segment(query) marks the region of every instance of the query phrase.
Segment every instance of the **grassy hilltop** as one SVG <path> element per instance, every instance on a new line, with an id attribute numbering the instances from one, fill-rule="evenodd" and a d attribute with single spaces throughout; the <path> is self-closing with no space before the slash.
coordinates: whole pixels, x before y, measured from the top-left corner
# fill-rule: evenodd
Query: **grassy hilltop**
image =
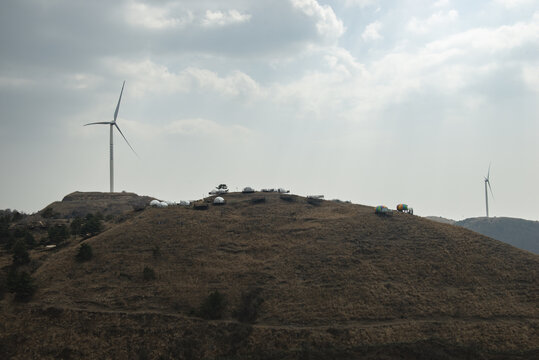
<path id="1" fill-rule="evenodd" d="M 396 213 L 389 217 L 377 217 L 371 207 L 328 201 L 315 202 L 298 196 L 270 193 L 232 194 L 223 195 L 227 202 L 224 206 L 209 205 L 207 210 L 196 210 L 192 207 L 148 208 L 122 216 L 121 221 L 110 221 L 99 235 L 84 239 L 74 237 L 52 251 L 31 250 L 31 270 L 38 291 L 28 303 L 16 303 L 8 293 L 0 303 L 0 351 L 13 358 L 79 358 L 172 359 L 205 358 L 209 359 L 324 358 L 437 358 L 444 359 L 473 358 L 535 358 L 538 354 L 538 333 L 539 257 L 468 230 L 406 214 Z M 93 257 L 87 261 L 76 261 L 81 243 L 91 246 Z M 5 251 L 0 259 L 6 267 L 11 255 Z"/>

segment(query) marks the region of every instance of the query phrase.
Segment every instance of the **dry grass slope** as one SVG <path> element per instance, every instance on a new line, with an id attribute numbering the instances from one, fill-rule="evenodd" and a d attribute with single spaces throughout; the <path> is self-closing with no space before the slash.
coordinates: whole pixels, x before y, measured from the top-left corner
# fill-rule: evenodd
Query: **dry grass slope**
<path id="1" fill-rule="evenodd" d="M 55 358 L 254 358 L 422 358 L 532 358 L 537 355 L 538 343 L 539 257 L 461 228 L 399 213 L 391 217 L 377 217 L 370 207 L 325 201 L 315 206 L 296 196 L 282 200 L 278 194 L 233 194 L 226 195 L 227 205 L 199 211 L 184 207 L 148 208 L 86 242 L 93 248 L 93 260 L 83 263 L 75 262 L 78 242 L 40 258 L 35 274 L 39 290 L 33 301 L 25 305 L 13 305 L 7 295 L 1 303 L 0 351 L 20 359 L 36 356 Z M 203 320 L 193 315 L 208 294 L 216 289 L 227 297 L 228 305 L 223 320 Z M 240 323 L 233 318 L 242 294 L 257 288 L 262 301 L 255 324 Z M 156 280 L 144 281 L 143 271 L 146 266 L 155 270 Z"/>

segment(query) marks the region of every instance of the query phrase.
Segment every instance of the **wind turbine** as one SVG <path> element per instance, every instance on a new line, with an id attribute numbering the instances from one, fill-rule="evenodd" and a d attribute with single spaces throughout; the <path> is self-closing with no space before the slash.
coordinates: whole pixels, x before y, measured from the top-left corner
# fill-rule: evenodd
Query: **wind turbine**
<path id="1" fill-rule="evenodd" d="M 487 172 L 487 177 L 484 178 L 485 190 L 486 209 L 486 217 L 489 217 L 488 199 L 487 184 L 490 191 L 493 199 L 493 195 L 491 187 L 489 178 L 490 170 L 490 165 L 489 163 L 488 174 Z"/>
<path id="2" fill-rule="evenodd" d="M 83 126 L 91 125 L 95 125 L 99 124 L 110 125 L 110 193 L 114 192 L 114 174 L 113 163 L 114 165 L 113 156 L 113 128 L 116 127 L 119 132 L 122 136 L 133 152 L 138 156 L 137 154 L 128 141 L 117 124 L 116 122 L 122 96 L 123 91 L 125 84 L 124 80 L 122 87 L 120 95 L 116 109 L 114 113 L 114 117 L 113 121 L 109 122 L 95 122 L 86 124 Z"/>

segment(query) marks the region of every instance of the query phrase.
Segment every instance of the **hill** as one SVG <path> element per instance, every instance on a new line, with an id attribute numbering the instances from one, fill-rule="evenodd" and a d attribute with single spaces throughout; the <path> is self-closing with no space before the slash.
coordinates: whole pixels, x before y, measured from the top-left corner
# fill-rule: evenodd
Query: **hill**
<path id="1" fill-rule="evenodd" d="M 424 218 L 441 223 L 448 224 L 455 224 L 456 221 L 451 219 L 446 218 L 437 216 L 427 216 Z"/>
<path id="2" fill-rule="evenodd" d="M 460 226 L 520 248 L 534 253 L 539 255 L 539 222 L 515 218 L 501 217 L 479 217 L 477 218 L 471 218 L 456 222 L 455 225 Z"/>
<path id="3" fill-rule="evenodd" d="M 371 207 L 327 201 L 318 201 L 290 195 L 233 193 L 225 195 L 226 205 L 197 210 L 192 207 L 149 208 L 132 214 L 121 223 L 109 224 L 106 231 L 82 242 L 92 247 L 94 256 L 90 261 L 80 263 L 74 260 L 81 243 L 74 239 L 52 252 L 32 251 L 30 267 L 38 290 L 30 302 L 19 305 L 8 293 L 0 303 L 0 352 L 14 358 L 47 358 L 190 359 L 349 358 L 388 359 L 536 358 L 539 353 L 537 296 L 539 292 L 539 257 L 459 227 L 437 223 L 415 216 L 397 213 L 385 218 L 375 215 Z M 216 319 L 207 319 L 207 307 L 224 310 Z M 208 302 L 215 290 L 223 296 L 224 302 Z"/>
<path id="4" fill-rule="evenodd" d="M 89 213 L 100 213 L 105 216 L 111 215 L 113 216 L 131 212 L 136 209 L 143 209 L 154 197 L 140 196 L 134 193 L 123 192 L 119 193 L 85 192 L 74 192 L 67 195 L 60 201 L 53 202 L 37 214 L 41 216 L 47 209 L 52 216 L 60 218 L 67 218 L 82 217 Z"/>

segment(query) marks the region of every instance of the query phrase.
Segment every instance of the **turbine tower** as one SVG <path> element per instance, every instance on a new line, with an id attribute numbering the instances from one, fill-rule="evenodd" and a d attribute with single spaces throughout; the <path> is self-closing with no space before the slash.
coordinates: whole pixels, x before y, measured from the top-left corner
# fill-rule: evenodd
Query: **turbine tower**
<path id="1" fill-rule="evenodd" d="M 489 163 L 488 174 L 487 172 L 487 177 L 484 178 L 485 190 L 486 209 L 486 217 L 489 217 L 488 199 L 487 184 L 490 191 L 493 199 L 493 195 L 491 187 L 489 178 L 490 170 L 490 165 Z"/>
<path id="2" fill-rule="evenodd" d="M 97 122 L 85 124 L 84 126 L 101 124 L 110 125 L 110 193 L 114 192 L 114 170 L 113 166 L 114 162 L 113 157 L 113 128 L 116 127 L 119 132 L 122 136 L 133 152 L 138 156 L 137 154 L 128 141 L 117 124 L 116 122 L 122 96 L 125 84 L 124 80 L 122 87 L 120 95 L 116 109 L 114 113 L 114 117 L 113 121 L 109 122 Z"/>

